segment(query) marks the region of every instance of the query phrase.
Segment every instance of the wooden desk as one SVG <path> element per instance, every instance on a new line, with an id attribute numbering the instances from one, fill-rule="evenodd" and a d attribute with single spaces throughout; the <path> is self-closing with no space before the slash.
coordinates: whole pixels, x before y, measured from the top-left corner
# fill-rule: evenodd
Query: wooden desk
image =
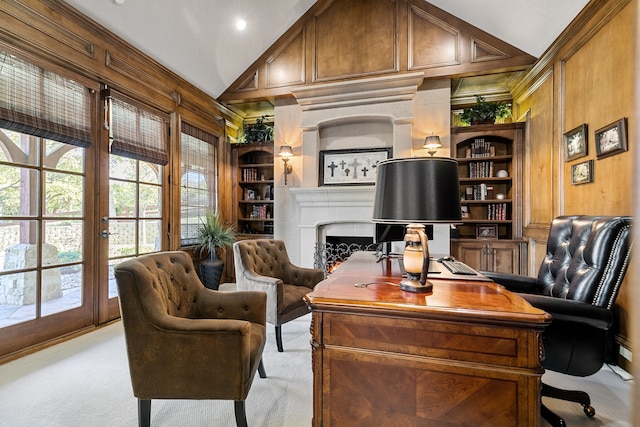
<path id="1" fill-rule="evenodd" d="M 376 263 L 372 252 L 360 252 L 353 255 L 305 298 L 312 311 L 312 358 L 314 377 L 314 427 L 366 426 L 370 427 L 467 426 L 516 427 L 540 425 L 541 332 L 551 319 L 549 315 L 493 282 L 430 279 L 434 285 L 433 293 L 418 294 L 401 291 L 398 286 L 402 274 L 395 259 Z"/>

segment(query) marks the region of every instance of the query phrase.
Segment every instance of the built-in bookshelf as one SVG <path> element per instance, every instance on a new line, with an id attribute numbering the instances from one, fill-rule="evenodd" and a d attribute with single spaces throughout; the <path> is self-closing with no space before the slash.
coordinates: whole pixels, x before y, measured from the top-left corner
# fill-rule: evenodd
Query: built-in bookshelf
<path id="1" fill-rule="evenodd" d="M 240 239 L 255 238 L 273 238 L 274 185 L 273 142 L 251 143 L 233 145 L 233 161 L 236 175 L 234 181 L 235 214 L 234 218 Z"/>
<path id="2" fill-rule="evenodd" d="M 457 235 L 452 241 L 452 253 L 472 267 L 483 270 L 521 273 L 526 266 L 521 266 L 522 252 L 526 250 L 522 238 L 522 196 L 521 187 L 522 165 L 522 147 L 524 132 L 524 123 L 512 123 L 508 124 L 484 125 L 452 128 L 451 144 L 452 156 L 458 161 L 462 222 L 455 227 Z"/>

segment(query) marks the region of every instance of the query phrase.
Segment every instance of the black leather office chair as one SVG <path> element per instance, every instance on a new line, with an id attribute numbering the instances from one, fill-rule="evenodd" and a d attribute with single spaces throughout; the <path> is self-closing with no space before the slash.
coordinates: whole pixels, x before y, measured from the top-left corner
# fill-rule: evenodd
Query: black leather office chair
<path id="1" fill-rule="evenodd" d="M 536 278 L 489 272 L 483 272 L 494 281 L 519 294 L 533 305 L 551 314 L 553 319 L 543 334 L 545 357 L 542 364 L 545 369 L 576 376 L 589 376 L 599 371 L 604 363 L 616 363 L 616 346 L 614 340 L 614 316 L 613 307 L 629 263 L 632 245 L 630 217 L 578 216 L 561 216 L 552 221 L 549 233 L 546 255 Z M 541 395 L 581 403 L 586 415 L 592 417 L 595 413 L 588 394 L 582 391 L 563 390 L 543 384 Z M 561 427 L 566 425 L 563 419 L 542 405 L 542 415 L 551 425 Z"/>

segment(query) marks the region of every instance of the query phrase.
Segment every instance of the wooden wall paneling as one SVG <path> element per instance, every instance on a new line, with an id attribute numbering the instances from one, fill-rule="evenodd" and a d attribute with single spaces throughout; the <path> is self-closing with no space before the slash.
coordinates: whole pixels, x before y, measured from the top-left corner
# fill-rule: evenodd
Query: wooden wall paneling
<path id="1" fill-rule="evenodd" d="M 633 154 L 637 144 L 629 144 L 630 151 L 594 161 L 594 183 L 579 185 L 571 185 L 570 166 L 589 159 L 596 159 L 594 131 L 621 118 L 631 116 L 634 109 L 632 93 L 634 84 L 634 64 L 628 60 L 628 54 L 633 48 L 634 39 L 628 36 L 633 33 L 632 14 L 623 12 L 616 15 L 577 51 L 563 61 L 565 65 L 564 80 L 564 133 L 583 123 L 588 123 L 589 141 L 588 156 L 564 164 L 565 171 L 564 186 L 564 213 L 569 214 L 589 213 L 605 215 L 632 214 L 631 187 L 631 175 L 633 163 Z M 629 142 L 636 139 L 631 131 Z"/>
<path id="2" fill-rule="evenodd" d="M 314 74 L 314 82 L 324 82 L 338 79 L 373 75 L 398 71 L 397 42 L 396 35 L 398 31 L 397 26 L 398 2 L 387 0 L 374 1 L 362 0 L 333 2 L 322 14 L 315 17 L 315 54 L 317 59 Z"/>
<path id="3" fill-rule="evenodd" d="M 513 90 L 521 108 L 531 108 L 531 132 L 530 147 L 526 157 L 530 157 L 530 185 L 527 197 L 530 201 L 529 222 L 525 224 L 525 234 L 530 243 L 530 265 L 539 266 L 543 256 L 549 222 L 555 216 L 565 214 L 627 215 L 633 214 L 634 164 L 637 148 L 629 144 L 629 151 L 602 159 L 596 159 L 595 152 L 594 131 L 623 117 L 629 117 L 629 142 L 636 139 L 637 119 L 634 102 L 635 72 L 634 62 L 628 60 L 629 52 L 633 50 L 635 25 L 634 7 L 638 0 L 593 0 L 586 7 Z M 628 349 L 630 345 L 634 284 L 629 273 L 622 285 L 616 304 L 619 324 L 616 340 Z M 583 123 L 588 125 L 588 155 L 565 163 L 564 133 Z M 594 183 L 570 185 L 570 165 L 589 159 L 594 160 Z M 544 150 L 547 150 L 548 162 L 555 170 L 537 176 L 536 168 L 545 163 Z M 540 84 L 545 73 L 553 73 L 553 79 Z M 545 175 L 556 181 L 546 186 Z M 619 358 L 619 363 L 629 365 L 625 359 Z M 551 196 L 551 206 L 543 204 Z"/>
<path id="4" fill-rule="evenodd" d="M 408 69 L 413 70 L 446 66 L 457 65 L 461 64 L 461 46 L 460 33 L 454 26 L 450 25 L 434 16 L 415 6 L 410 6 L 408 24 L 409 41 L 408 55 Z"/>
<path id="5" fill-rule="evenodd" d="M 288 44 L 293 34 L 303 28 L 306 35 L 305 59 L 306 73 L 305 85 L 321 82 L 325 83 L 377 75 L 387 75 L 422 70 L 427 78 L 477 73 L 479 74 L 510 70 L 523 70 L 535 63 L 535 58 L 483 31 L 421 0 L 319 0 L 277 41 L 240 76 L 217 100 L 225 102 L 234 102 L 283 96 L 290 96 L 293 88 L 301 84 L 294 79 L 286 85 L 284 80 L 276 82 L 263 77 L 267 64 L 284 44 Z M 288 70 L 296 70 L 297 63 L 282 65 Z M 257 69 L 259 78 L 255 79 Z"/>
<path id="6" fill-rule="evenodd" d="M 556 155 L 553 140 L 553 108 L 554 92 L 553 73 L 550 71 L 542 76 L 530 92 L 516 100 L 520 111 L 528 111 L 529 121 L 528 130 L 529 138 L 525 139 L 524 156 L 525 163 L 523 168 L 524 174 L 524 208 L 523 217 L 524 235 L 529 236 L 528 229 L 536 224 L 548 225 L 554 217 L 554 199 L 556 183 L 555 173 Z"/>
<path id="7" fill-rule="evenodd" d="M 265 67 L 265 87 L 272 88 L 290 85 L 298 85 L 306 83 L 306 63 L 305 59 L 306 45 L 305 28 L 303 27 L 296 32 L 294 32 L 288 43 L 283 45 L 270 57 L 266 60 Z"/>

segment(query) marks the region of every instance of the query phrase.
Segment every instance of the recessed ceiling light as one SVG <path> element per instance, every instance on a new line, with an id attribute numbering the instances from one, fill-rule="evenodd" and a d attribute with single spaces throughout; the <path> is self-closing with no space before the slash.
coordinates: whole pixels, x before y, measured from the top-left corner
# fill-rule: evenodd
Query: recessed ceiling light
<path id="1" fill-rule="evenodd" d="M 236 22 L 236 28 L 239 30 L 244 30 L 246 27 L 246 21 L 242 19 L 238 19 Z"/>
<path id="2" fill-rule="evenodd" d="M 113 3 L 117 5 L 121 5 L 126 1 L 124 0 L 113 0 Z"/>

